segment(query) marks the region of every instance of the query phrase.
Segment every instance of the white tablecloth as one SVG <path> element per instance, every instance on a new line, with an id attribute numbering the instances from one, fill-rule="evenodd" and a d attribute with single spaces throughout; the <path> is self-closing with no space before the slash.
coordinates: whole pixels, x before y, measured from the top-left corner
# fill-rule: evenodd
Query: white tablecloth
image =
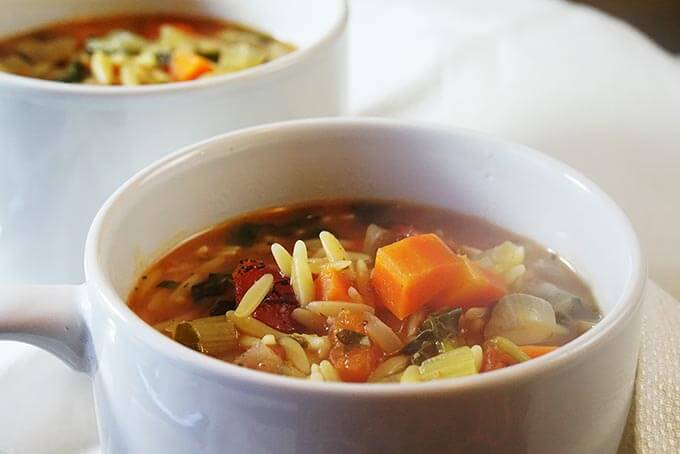
<path id="1" fill-rule="evenodd" d="M 453 124 L 491 132 L 536 147 L 574 165 L 608 190 L 632 217 L 650 259 L 652 276 L 663 287 L 680 296 L 680 254 L 668 253 L 680 247 L 680 210 L 675 210 L 680 194 L 680 86 L 680 64 L 626 25 L 594 11 L 552 0 L 354 0 L 351 24 L 351 109 L 354 114 L 391 116 Z M 0 346 L 0 452 L 23 454 L 97 452 L 94 416 L 87 376 L 76 374 L 46 354 L 18 344 L 4 344 Z M 646 297 L 645 327 L 636 401 L 621 452 L 670 453 L 680 452 L 680 304 L 651 282 Z"/>
<path id="2" fill-rule="evenodd" d="M 351 90 L 353 113 L 383 115 L 447 123 L 484 131 L 514 140 L 551 154 L 582 171 L 609 192 L 631 217 L 649 257 L 651 277 L 677 298 L 680 292 L 680 224 L 680 60 L 671 56 L 628 25 L 591 9 L 555 0 L 362 0 L 353 2 Z"/>

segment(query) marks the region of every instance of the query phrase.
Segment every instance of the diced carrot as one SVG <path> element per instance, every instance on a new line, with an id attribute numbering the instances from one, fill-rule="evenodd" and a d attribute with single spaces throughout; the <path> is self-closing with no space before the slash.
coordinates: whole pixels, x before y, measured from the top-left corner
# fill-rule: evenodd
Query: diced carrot
<path id="1" fill-rule="evenodd" d="M 403 319 L 430 302 L 445 291 L 450 281 L 454 280 L 460 274 L 461 262 L 453 252 L 434 234 L 424 234 L 409 237 L 378 249 L 375 262 L 375 266 L 371 278 L 372 284 L 383 304 L 399 319 Z"/>
<path id="2" fill-rule="evenodd" d="M 331 340 L 334 344 L 329 354 L 329 359 L 338 372 L 343 381 L 356 382 L 365 382 L 377 365 L 381 355 L 380 350 L 374 345 L 362 345 L 360 344 L 348 345 L 343 344 L 337 337 L 337 333 L 343 330 L 347 330 L 364 335 L 366 334 L 365 321 L 364 317 L 361 313 L 347 310 L 343 310 L 336 316 L 331 333 Z"/>
<path id="3" fill-rule="evenodd" d="M 334 269 L 324 269 L 318 276 L 315 281 L 316 297 L 317 299 L 325 301 L 344 301 L 351 302 L 351 299 L 348 294 L 348 290 L 351 285 L 350 281 L 342 271 Z"/>
<path id="4" fill-rule="evenodd" d="M 209 60 L 201 56 L 191 52 L 177 52 L 172 55 L 170 63 L 170 73 L 175 80 L 182 81 L 192 80 L 197 78 L 201 75 L 213 69 L 213 63 Z"/>
<path id="5" fill-rule="evenodd" d="M 506 293 L 500 279 L 469 261 L 466 257 L 456 255 L 439 237 L 433 234 L 423 234 L 409 237 L 378 249 L 372 276 L 372 284 L 381 301 L 397 318 L 402 319 L 426 305 L 431 304 L 437 307 L 459 307 L 484 306 L 493 303 Z"/>
<path id="6" fill-rule="evenodd" d="M 329 359 L 337 371 L 341 379 L 346 382 L 365 382 L 377 365 L 380 355 L 372 346 L 367 346 L 359 345 L 351 347 L 338 343 L 331 350 L 329 354 Z"/>
<path id="7" fill-rule="evenodd" d="M 554 346 L 530 345 L 526 345 L 518 347 L 531 358 L 535 358 L 543 355 L 553 351 L 558 347 Z"/>
<path id="8" fill-rule="evenodd" d="M 337 315 L 333 324 L 333 333 L 344 329 L 356 332 L 362 334 L 366 335 L 366 327 L 365 329 L 366 322 L 363 315 L 359 312 L 343 309 Z"/>
<path id="9" fill-rule="evenodd" d="M 454 306 L 466 308 L 470 307 L 487 306 L 497 301 L 506 294 L 507 290 L 504 282 L 501 276 L 470 261 L 467 257 L 459 256 L 462 261 L 464 266 L 463 277 L 454 283 L 446 292 L 439 302 L 438 307 L 452 307 Z"/>
<path id="10" fill-rule="evenodd" d="M 492 345 L 484 345 L 483 359 L 481 371 L 485 372 L 502 368 L 515 364 L 517 362 L 509 355 Z"/>

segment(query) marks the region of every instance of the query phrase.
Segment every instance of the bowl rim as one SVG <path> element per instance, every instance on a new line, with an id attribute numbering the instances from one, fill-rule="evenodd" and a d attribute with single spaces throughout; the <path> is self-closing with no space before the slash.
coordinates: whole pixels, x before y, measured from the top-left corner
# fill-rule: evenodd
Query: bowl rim
<path id="1" fill-rule="evenodd" d="M 269 62 L 239 71 L 206 78 L 189 81 L 131 86 L 102 86 L 82 84 L 72 84 L 29 77 L 0 71 L 0 89 L 4 88 L 32 90 L 45 94 L 78 96 L 111 97 L 141 96 L 180 92 L 190 90 L 210 89 L 217 86 L 228 85 L 236 87 L 244 83 L 250 83 L 259 81 L 275 75 L 299 64 L 321 53 L 335 42 L 340 39 L 347 27 L 349 15 L 348 0 L 334 0 L 338 7 L 338 13 L 331 25 L 320 37 L 309 45 L 297 48 L 292 52 Z"/>
<path id="2" fill-rule="evenodd" d="M 254 392 L 281 391 L 321 396 L 382 398 L 470 392 L 534 378 L 574 363 L 598 347 L 632 318 L 641 306 L 647 272 L 639 241 L 627 216 L 605 192 L 579 172 L 554 158 L 525 146 L 500 139 L 490 135 L 462 128 L 419 122 L 363 117 L 334 118 L 330 117 L 289 121 L 257 126 L 216 136 L 183 148 L 150 165 L 128 180 L 105 202 L 93 221 L 87 240 L 85 252 L 85 265 L 86 287 L 102 302 L 106 311 L 130 328 L 130 334 L 167 361 L 192 369 L 192 373 L 225 383 L 237 384 Z M 224 146 L 232 141 L 247 141 L 249 137 L 330 129 L 361 129 L 397 129 L 428 134 L 441 133 L 481 141 L 493 146 L 513 147 L 507 152 L 557 170 L 576 184 L 586 188 L 608 208 L 610 215 L 616 217 L 630 247 L 632 274 L 610 312 L 592 329 L 555 351 L 521 364 L 484 374 L 405 385 L 398 383 L 351 383 L 315 382 L 270 374 L 244 368 L 216 359 L 181 346 L 160 333 L 137 316 L 115 290 L 104 270 L 100 242 L 107 229 L 110 215 L 133 194 L 136 188 L 178 166 L 184 165 L 211 152 L 224 156 L 247 152 L 247 148 Z"/>

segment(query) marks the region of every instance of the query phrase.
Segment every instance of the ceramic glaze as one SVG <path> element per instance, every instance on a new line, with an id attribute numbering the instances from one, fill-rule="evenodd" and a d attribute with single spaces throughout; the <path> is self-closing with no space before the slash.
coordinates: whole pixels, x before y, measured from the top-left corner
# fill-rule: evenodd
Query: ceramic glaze
<path id="1" fill-rule="evenodd" d="M 616 453 L 632 397 L 639 342 L 640 310 L 645 274 L 637 240 L 627 218 L 604 193 L 577 172 L 538 152 L 471 132 L 380 120 L 336 120 L 322 119 L 271 125 L 223 135 L 181 151 L 139 172 L 106 202 L 91 227 L 85 253 L 86 283 L 82 286 L 3 289 L 0 294 L 0 338 L 28 341 L 45 348 L 92 377 L 103 452 L 299 453 L 398 452 Z M 592 288 L 605 317 L 594 328 L 552 354 L 488 374 L 408 385 L 320 383 L 266 374 L 232 365 L 184 348 L 148 326 L 124 304 L 138 271 L 172 246 L 172 242 L 232 216 L 255 209 L 323 197 L 381 197 L 434 205 L 481 217 L 547 245 L 569 260 Z"/>

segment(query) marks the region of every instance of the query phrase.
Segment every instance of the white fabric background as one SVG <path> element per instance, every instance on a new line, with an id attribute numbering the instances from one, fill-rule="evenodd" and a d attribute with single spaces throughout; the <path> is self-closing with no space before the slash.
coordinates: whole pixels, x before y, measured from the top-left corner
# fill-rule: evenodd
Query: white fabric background
<path id="1" fill-rule="evenodd" d="M 552 154 L 580 169 L 610 192 L 631 216 L 650 258 L 652 277 L 664 288 L 680 296 L 680 255 L 673 254 L 680 242 L 680 211 L 675 210 L 680 193 L 680 64 L 628 26 L 592 10 L 553 0 L 353 0 L 350 35 L 351 107 L 352 114 L 390 116 L 453 124 L 498 134 Z M 94 415 L 87 377 L 72 372 L 49 355 L 18 344 L 0 344 L 0 453 L 97 453 Z M 680 373 L 676 359 L 680 356 L 680 305 L 669 295 L 651 282 L 646 299 L 645 330 L 635 410 L 621 452 L 674 453 L 680 449 Z"/>
<path id="2" fill-rule="evenodd" d="M 351 104 L 354 113 L 392 116 L 453 124 L 492 133 L 526 144 L 553 155 L 582 171 L 609 192 L 631 217 L 649 257 L 651 277 L 676 297 L 680 297 L 680 255 L 675 252 L 680 244 L 680 74 L 680 60 L 675 59 L 626 24 L 591 9 L 551 0 L 363 0 L 354 2 L 351 41 Z"/>

